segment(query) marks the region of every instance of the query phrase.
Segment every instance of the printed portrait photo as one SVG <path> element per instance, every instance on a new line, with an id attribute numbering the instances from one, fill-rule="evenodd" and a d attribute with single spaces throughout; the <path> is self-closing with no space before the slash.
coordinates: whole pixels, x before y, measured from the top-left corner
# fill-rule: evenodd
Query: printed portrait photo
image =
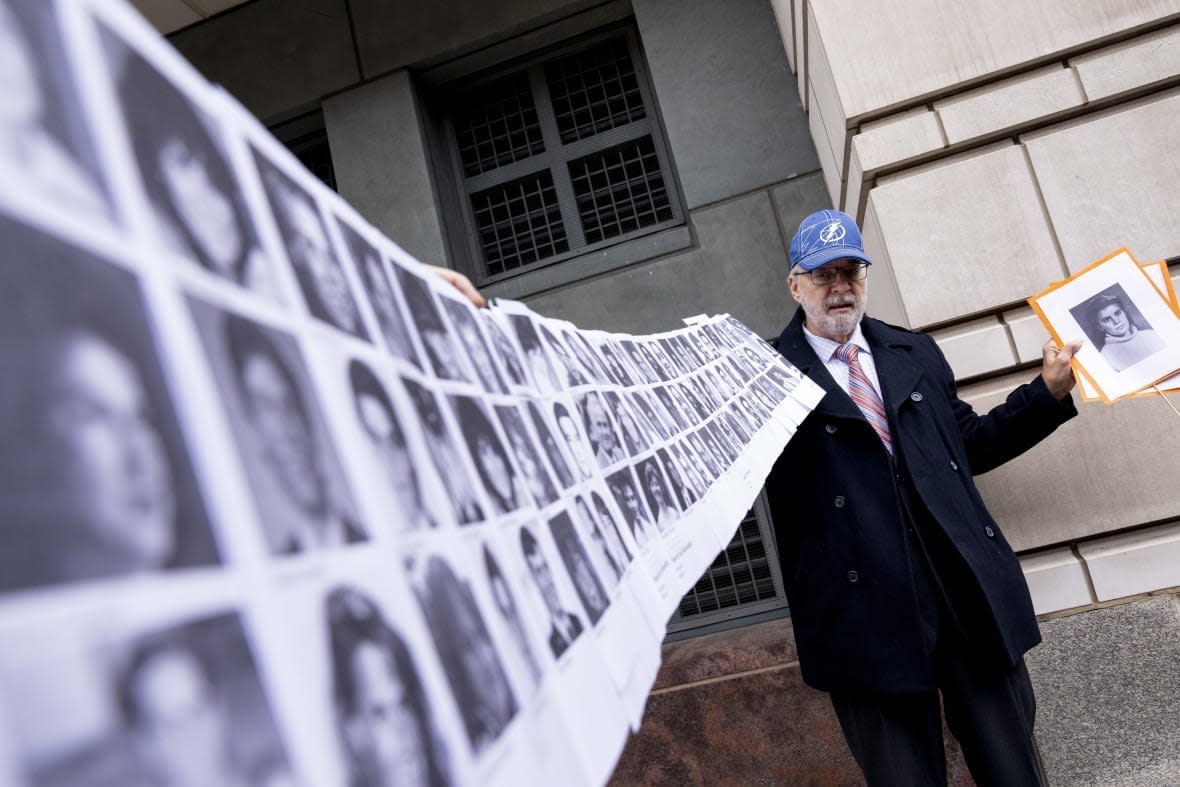
<path id="1" fill-rule="evenodd" d="M 549 617 L 547 638 L 553 658 L 558 660 L 584 631 L 584 625 L 580 617 L 569 609 L 570 604 L 562 599 L 550 561 L 529 525 L 520 527 L 520 545 L 535 591 L 540 597 Z"/>
<path id="2" fill-rule="evenodd" d="M 587 384 L 588 380 L 579 363 L 563 341 L 559 340 L 557 336 L 548 326 L 542 323 L 539 327 L 539 332 L 557 360 L 557 365 L 563 373 L 558 375 L 563 387 L 573 387 Z"/>
<path id="3" fill-rule="evenodd" d="M 649 508 L 653 515 L 655 523 L 661 532 L 667 532 L 679 518 L 680 514 L 667 483 L 660 469 L 657 458 L 651 457 L 636 464 L 635 471 L 640 480 L 642 490 Z"/>
<path id="4" fill-rule="evenodd" d="M 1122 286 L 1116 283 L 1080 303 L 1069 310 L 1085 333 L 1087 339 L 1114 371 L 1119 372 L 1164 349 L 1166 345 L 1137 307 L 1128 297 Z"/>
<path id="5" fill-rule="evenodd" d="M 361 282 L 377 321 L 385 347 L 393 356 L 421 368 L 420 362 L 410 337 L 410 330 L 394 290 L 394 285 L 388 275 L 382 256 L 376 248 L 346 222 L 336 217 L 337 226 L 346 248 L 360 274 Z"/>
<path id="6" fill-rule="evenodd" d="M 608 468 L 627 457 L 621 441 L 611 422 L 606 405 L 598 392 L 591 392 L 579 397 L 578 402 L 586 435 L 589 441 L 590 448 L 600 468 Z"/>
<path id="7" fill-rule="evenodd" d="M 368 341 L 368 333 L 363 324 L 358 307 L 342 263 L 332 243 L 315 197 L 255 149 L 253 155 L 281 240 L 310 313 L 318 319 L 344 332 Z"/>
<path id="8" fill-rule="evenodd" d="M 527 316 L 514 314 L 509 316 L 509 320 L 523 353 L 525 366 L 537 390 L 543 393 L 552 393 L 563 389 L 562 382 L 559 378 L 541 343 L 537 330 L 532 320 Z"/>
<path id="9" fill-rule="evenodd" d="M 539 507 L 555 502 L 557 498 L 557 491 L 538 449 L 527 427 L 519 409 L 513 405 L 497 405 L 494 409 L 519 467 L 529 494 Z"/>
<path id="10" fill-rule="evenodd" d="M 582 419 L 578 410 L 559 401 L 553 404 L 554 419 L 565 447 L 573 459 L 571 467 L 580 481 L 591 477 L 597 472 L 598 464 L 595 454 L 582 430 Z"/>
<path id="11" fill-rule="evenodd" d="M 288 757 L 237 613 L 225 614 L 110 642 L 93 642 L 83 656 L 43 648 L 41 660 L 26 661 L 21 672 L 0 675 L 11 717 L 23 720 L 17 739 L 39 756 L 26 758 L 26 778 L 37 787 L 114 787 L 118 785 L 286 785 L 294 783 Z"/>
<path id="12" fill-rule="evenodd" d="M 458 340 L 472 366 L 483 389 L 490 393 L 507 393 L 507 387 L 494 361 L 488 344 L 479 325 L 480 320 L 470 305 L 463 302 L 448 298 L 439 298 L 450 319 Z"/>
<path id="13" fill-rule="evenodd" d="M 0 69 L 0 84 L 4 98 L 0 119 L 0 171 L 5 172 L 4 192 L 19 194 L 70 215 L 105 220 L 113 216 L 95 150 L 70 69 L 70 62 L 56 23 L 57 1 L 34 2 L 22 0 L 0 0 L 0 51 L 4 56 L 4 67 Z"/>
<path id="14" fill-rule="evenodd" d="M 601 394 L 615 420 L 622 438 L 623 445 L 628 455 L 635 456 L 650 446 L 635 417 L 628 406 L 617 391 L 608 391 Z"/>
<path id="15" fill-rule="evenodd" d="M 495 516 L 512 512 L 533 503 L 524 478 L 512 462 L 506 446 L 493 425 L 483 404 L 472 397 L 460 396 L 450 396 L 448 400 L 455 414 L 472 463 L 492 505 L 490 515 Z"/>
<path id="16" fill-rule="evenodd" d="M 140 287 L 131 274 L 88 253 L 0 217 L 5 259 L 0 277 L 0 443 L 0 592 L 142 572 L 211 565 L 221 561 L 159 359 Z"/>
<path id="17" fill-rule="evenodd" d="M 426 787 L 444 787 L 452 782 L 444 748 L 431 722 L 432 712 L 414 658 L 402 637 L 370 596 L 350 585 L 335 586 L 325 597 L 324 610 L 330 652 L 331 688 L 340 745 L 349 785 L 422 785 Z"/>
<path id="18" fill-rule="evenodd" d="M 119 105 L 150 208 L 157 236 L 168 247 L 215 275 L 273 298 L 276 294 L 271 263 L 263 254 L 254 225 L 224 145 L 222 133 L 211 116 L 198 108 L 152 64 L 105 28 L 101 39 L 119 95 Z"/>
<path id="19" fill-rule="evenodd" d="M 353 499 L 295 341 L 284 333 L 191 297 L 189 303 L 210 360 L 254 497 L 258 517 L 269 552 L 276 555 L 292 555 L 368 541 L 368 529 L 357 520 Z"/>
<path id="20" fill-rule="evenodd" d="M 467 580 L 459 578 L 449 562 L 437 555 L 408 560 L 408 567 L 414 579 L 414 592 L 425 618 L 440 661 L 460 712 L 472 748 L 477 755 L 497 740 L 516 715 L 519 705 L 504 669 L 501 659 Z"/>
<path id="21" fill-rule="evenodd" d="M 597 624 L 611 602 L 593 568 L 589 556 L 578 535 L 569 513 L 563 511 L 555 517 L 549 520 L 549 528 L 563 564 L 573 583 L 575 590 L 592 625 Z"/>
<path id="22" fill-rule="evenodd" d="M 571 467 L 571 461 L 554 434 L 554 430 L 535 401 L 528 400 L 526 406 L 530 421 L 551 467 L 563 489 L 568 489 L 576 482 Z"/>
<path id="23" fill-rule="evenodd" d="M 417 330 L 431 368 L 437 377 L 448 380 L 472 382 L 462 362 L 460 349 L 444 320 L 429 285 L 419 276 L 398 265 L 394 265 L 395 275 L 407 303 L 412 323 Z"/>
<path id="24" fill-rule="evenodd" d="M 686 510 L 696 499 L 692 491 L 685 482 L 683 475 L 673 459 L 667 448 L 661 448 L 656 454 L 669 482 L 675 497 L 673 504 L 681 510 Z"/>
<path id="25" fill-rule="evenodd" d="M 526 388 L 529 384 L 525 373 L 522 359 L 519 352 L 506 331 L 496 319 L 489 318 L 484 321 L 495 355 L 507 377 L 509 384 L 518 388 Z"/>
<path id="26" fill-rule="evenodd" d="M 577 495 L 574 501 L 573 511 L 575 522 L 589 548 L 593 561 L 598 567 L 598 573 L 611 591 L 616 587 L 626 569 L 627 562 L 615 547 L 621 546 L 621 542 L 608 542 L 606 531 L 584 495 Z"/>
<path id="27" fill-rule="evenodd" d="M 522 610 L 516 599 L 516 595 L 491 548 L 486 541 L 482 546 L 482 561 L 489 592 L 504 628 L 508 631 L 511 644 L 515 651 L 516 661 L 523 665 L 523 673 L 527 675 L 530 689 L 535 690 L 539 685 L 543 672 L 540 659 L 527 632 Z"/>
<path id="28" fill-rule="evenodd" d="M 417 421 L 417 413 L 399 413 L 386 387 L 367 363 L 354 359 L 349 362 L 348 373 L 354 413 L 372 452 L 373 463 L 379 468 L 380 474 L 388 483 L 395 511 L 387 520 L 397 531 L 434 529 L 438 525 L 430 511 L 422 484 L 420 472 L 407 440 L 404 424 L 409 420 Z"/>
<path id="29" fill-rule="evenodd" d="M 459 446 L 442 413 L 439 400 L 434 393 L 414 380 L 403 378 L 403 383 L 417 413 L 424 440 L 438 476 L 445 487 L 455 520 L 461 526 L 485 520 L 485 512 L 474 486 L 474 482 L 462 459 Z"/>
<path id="30" fill-rule="evenodd" d="M 644 549 L 651 537 L 651 530 L 654 526 L 654 522 L 638 491 L 631 468 L 626 467 L 608 476 L 607 481 L 609 489 L 624 517 L 632 539 L 640 549 Z"/>

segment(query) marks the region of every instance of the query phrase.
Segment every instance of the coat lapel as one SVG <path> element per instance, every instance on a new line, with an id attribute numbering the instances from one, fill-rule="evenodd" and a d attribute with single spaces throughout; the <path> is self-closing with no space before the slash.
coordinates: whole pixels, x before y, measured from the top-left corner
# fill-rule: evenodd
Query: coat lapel
<path id="1" fill-rule="evenodd" d="M 892 423 L 900 406 L 913 392 L 923 373 L 921 367 L 912 360 L 910 353 L 913 346 L 912 335 L 899 331 L 880 321 L 867 317 L 862 320 L 862 330 L 873 352 L 873 359 L 882 391 L 882 397 Z"/>
<path id="2" fill-rule="evenodd" d="M 824 389 L 826 394 L 814 411 L 834 417 L 863 419 L 864 416 L 827 370 L 826 366 L 817 356 L 804 337 L 803 330 L 803 309 L 797 308 L 794 318 L 783 331 L 775 345 L 779 352 L 803 374 L 809 377 Z"/>

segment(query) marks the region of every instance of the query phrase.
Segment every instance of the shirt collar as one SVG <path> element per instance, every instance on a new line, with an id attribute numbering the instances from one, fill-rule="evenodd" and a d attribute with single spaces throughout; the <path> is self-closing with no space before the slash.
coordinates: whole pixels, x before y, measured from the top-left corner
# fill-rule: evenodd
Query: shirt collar
<path id="1" fill-rule="evenodd" d="M 815 352 L 817 356 L 826 363 L 833 358 L 841 343 L 813 334 L 804 323 L 803 330 L 805 339 Z M 872 355 L 871 351 L 862 331 L 861 325 L 859 322 L 848 342 L 857 346 L 860 353 Z"/>

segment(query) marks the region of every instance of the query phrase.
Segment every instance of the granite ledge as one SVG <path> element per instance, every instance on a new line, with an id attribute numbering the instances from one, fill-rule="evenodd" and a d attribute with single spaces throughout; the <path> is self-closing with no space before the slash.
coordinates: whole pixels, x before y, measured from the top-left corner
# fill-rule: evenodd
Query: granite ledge
<path id="1" fill-rule="evenodd" d="M 788 618 L 773 620 L 667 644 L 663 648 L 663 662 L 652 691 L 665 690 L 688 684 L 796 662 L 797 656 L 791 622 Z"/>

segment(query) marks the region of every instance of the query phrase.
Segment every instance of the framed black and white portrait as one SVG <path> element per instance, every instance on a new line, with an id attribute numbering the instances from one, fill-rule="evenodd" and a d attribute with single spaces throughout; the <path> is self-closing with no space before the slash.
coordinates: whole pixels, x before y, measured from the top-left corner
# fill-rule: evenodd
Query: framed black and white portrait
<path id="1" fill-rule="evenodd" d="M 1148 275 L 1126 250 L 1121 250 L 1098 261 L 1028 300 L 1060 347 L 1079 338 L 1085 341 L 1073 357 L 1106 402 L 1111 402 L 1147 387 L 1180 370 L 1180 317 L 1166 297 L 1152 283 Z"/>

